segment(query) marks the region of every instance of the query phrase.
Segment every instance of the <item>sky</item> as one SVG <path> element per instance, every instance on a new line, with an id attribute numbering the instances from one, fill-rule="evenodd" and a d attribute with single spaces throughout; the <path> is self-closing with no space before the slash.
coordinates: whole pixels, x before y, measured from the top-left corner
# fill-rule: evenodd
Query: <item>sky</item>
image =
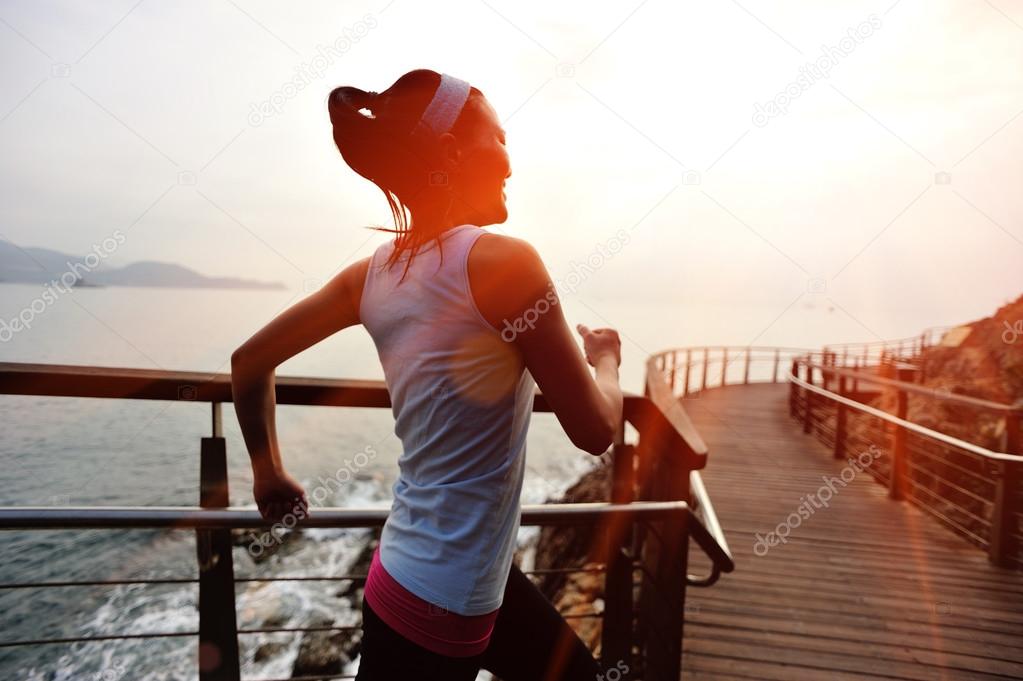
<path id="1" fill-rule="evenodd" d="M 342 83 L 380 92 L 408 70 L 426 67 L 467 79 L 490 99 L 507 130 L 513 174 L 508 183 L 509 220 L 491 229 L 533 242 L 566 295 L 623 303 L 639 299 L 666 310 L 696 299 L 724 310 L 753 305 L 763 312 L 755 330 L 813 300 L 825 303 L 863 340 L 910 335 L 922 324 L 949 324 L 984 316 L 1023 290 L 1023 8 L 1006 0 L 797 1 L 564 3 L 484 0 L 278 3 L 261 0 L 132 1 L 103 3 L 1 2 L 0 15 L 0 239 L 84 254 L 119 230 L 126 238 L 104 257 L 111 266 L 145 259 L 177 262 L 209 275 L 281 281 L 298 291 L 316 286 L 387 239 L 364 228 L 391 219 L 381 192 L 346 166 L 333 144 L 325 106 L 326 93 Z"/>

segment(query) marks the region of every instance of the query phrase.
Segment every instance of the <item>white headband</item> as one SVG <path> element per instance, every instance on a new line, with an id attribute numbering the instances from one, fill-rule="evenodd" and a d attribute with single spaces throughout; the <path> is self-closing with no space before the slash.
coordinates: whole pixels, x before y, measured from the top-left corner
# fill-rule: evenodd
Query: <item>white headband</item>
<path id="1" fill-rule="evenodd" d="M 452 128 L 467 100 L 470 93 L 470 86 L 468 82 L 446 74 L 441 74 L 440 83 L 431 101 L 423 113 L 412 134 L 423 134 L 425 128 L 434 136 L 438 136 L 448 131 Z"/>

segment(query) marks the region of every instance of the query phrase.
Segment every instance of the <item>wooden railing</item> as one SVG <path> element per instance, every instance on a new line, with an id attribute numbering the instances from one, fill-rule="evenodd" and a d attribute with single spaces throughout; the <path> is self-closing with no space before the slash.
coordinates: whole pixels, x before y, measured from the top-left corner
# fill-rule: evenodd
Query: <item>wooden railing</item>
<path id="1" fill-rule="evenodd" d="M 805 357 L 795 359 L 791 365 L 790 415 L 802 421 L 804 432 L 814 435 L 830 447 L 839 460 L 869 452 L 872 463 L 866 468 L 875 479 L 887 486 L 892 499 L 904 499 L 920 507 L 957 534 L 987 551 L 992 564 L 1023 570 L 1023 460 L 1020 433 L 1023 404 L 1008 405 L 934 389 L 904 380 L 916 372 L 893 361 L 878 366 L 853 368 L 841 366 L 836 355 L 828 353 L 819 358 Z M 1001 451 L 989 449 L 908 420 L 909 399 L 957 408 L 970 415 L 969 422 L 976 424 L 982 414 L 1001 423 Z"/>
<path id="2" fill-rule="evenodd" d="M 892 361 L 914 363 L 926 349 L 940 343 L 942 337 L 951 327 L 932 327 L 915 336 L 898 339 L 856 343 L 830 344 L 823 347 L 821 354 L 835 357 L 839 364 L 846 367 L 860 367 L 875 366 Z"/>
<path id="3" fill-rule="evenodd" d="M 626 395 L 625 418 L 639 436 L 630 444 L 621 432 L 611 450 L 613 477 L 609 503 L 523 506 L 522 525 L 593 524 L 602 544 L 595 550 L 605 574 L 605 607 L 589 616 L 602 619 L 601 661 L 612 667 L 621 660 L 632 670 L 628 678 L 677 681 L 681 671 L 683 614 L 687 586 L 708 586 L 735 567 L 714 511 L 697 471 L 707 464 L 706 448 L 654 362 L 648 365 L 646 396 Z M 199 507 L 0 507 L 0 529 L 86 528 L 131 528 L 154 527 L 195 530 L 199 573 L 198 582 L 199 628 L 196 632 L 147 632 L 142 634 L 0 641 L 0 646 L 66 644 L 81 641 L 197 635 L 200 643 L 199 678 L 203 681 L 238 681 L 240 676 L 238 636 L 256 632 L 237 628 L 235 601 L 235 576 L 230 528 L 266 527 L 256 511 L 230 507 L 226 442 L 222 430 L 221 404 L 231 401 L 230 375 L 86 366 L 0 363 L 0 394 L 184 401 L 210 403 L 211 436 L 201 438 Z M 276 377 L 277 404 L 390 408 L 390 398 L 383 382 L 293 377 Z M 320 527 L 379 527 L 386 520 L 386 510 L 319 508 L 303 524 Z M 709 556 L 712 568 L 708 575 L 688 575 L 689 539 Z M 550 411 L 541 393 L 535 395 L 533 411 Z M 329 575 L 322 580 L 362 580 L 366 575 Z M 102 581 L 60 582 L 62 586 L 115 584 Z M 27 588 L 26 584 L 5 584 L 5 589 Z M 298 634 L 312 629 L 298 627 L 286 630 Z"/>
<path id="4" fill-rule="evenodd" d="M 665 350 L 652 356 L 651 365 L 661 372 L 672 394 L 682 398 L 697 397 L 702 390 L 729 385 L 766 382 L 776 383 L 785 381 L 787 368 L 793 358 L 806 355 L 812 351 L 802 348 L 747 346 L 700 346 Z"/>

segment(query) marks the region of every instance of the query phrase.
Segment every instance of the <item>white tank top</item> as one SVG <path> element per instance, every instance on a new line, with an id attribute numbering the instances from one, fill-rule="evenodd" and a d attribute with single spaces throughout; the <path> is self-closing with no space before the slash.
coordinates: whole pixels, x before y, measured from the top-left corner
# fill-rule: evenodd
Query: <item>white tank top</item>
<path id="1" fill-rule="evenodd" d="M 535 385 L 516 346 L 503 340 L 478 310 L 470 291 L 466 265 L 469 250 L 485 230 L 468 223 L 443 232 L 440 247 L 432 240 L 416 254 L 403 281 L 399 284 L 409 254 L 406 250 L 388 269 L 385 264 L 394 247 L 393 239 L 377 248 L 370 262 L 361 301 L 360 318 L 376 345 L 390 394 L 396 434 L 403 444 L 391 511 L 382 531 L 379 558 L 387 572 L 406 589 L 441 608 L 463 615 L 480 615 L 499 608 L 513 558 L 520 518 L 520 499 L 525 463 L 526 441 Z"/>

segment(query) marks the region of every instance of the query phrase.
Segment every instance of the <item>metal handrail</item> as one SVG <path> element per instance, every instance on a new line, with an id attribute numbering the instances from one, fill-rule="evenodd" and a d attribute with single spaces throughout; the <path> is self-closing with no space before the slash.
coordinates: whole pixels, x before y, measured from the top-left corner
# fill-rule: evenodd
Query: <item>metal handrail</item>
<path id="1" fill-rule="evenodd" d="M 706 525 L 706 535 L 700 534 L 694 534 L 694 538 L 712 561 L 712 571 L 707 577 L 698 577 L 686 575 L 689 586 L 708 587 L 717 582 L 722 572 L 730 573 L 734 570 L 735 564 L 722 528 L 703 482 L 702 477 L 698 471 L 692 471 L 690 475 L 691 492 L 695 509 L 699 511 Z"/>
<path id="2" fill-rule="evenodd" d="M 871 415 L 928 438 L 933 439 L 991 460 L 1014 462 L 1023 462 L 1023 455 L 1015 455 L 1003 452 L 996 452 L 898 417 L 887 412 L 856 401 L 812 384 L 794 375 L 790 372 L 787 376 L 791 382 L 803 388 L 854 409 Z"/>
<path id="3" fill-rule="evenodd" d="M 267 529 L 271 527 L 257 510 L 234 507 L 219 509 L 179 506 L 61 506 L 13 506 L 0 508 L 0 530 L 87 529 Z M 712 562 L 716 574 L 732 572 L 735 566 L 728 545 L 700 477 L 697 473 L 693 479 L 693 493 L 703 516 L 702 521 L 685 501 L 637 501 L 625 504 L 602 502 L 521 505 L 521 526 L 538 526 L 585 524 L 603 516 L 618 516 L 628 522 L 656 519 L 674 512 L 686 513 L 693 538 Z M 382 526 L 390 513 L 388 509 L 327 507 L 317 509 L 295 526 L 314 528 L 365 528 Z"/>
<path id="4" fill-rule="evenodd" d="M 823 350 L 827 352 L 834 352 L 835 348 L 845 350 L 852 348 L 872 348 L 877 347 L 884 348 L 900 346 L 909 343 L 914 343 L 922 339 L 930 339 L 939 334 L 943 334 L 956 327 L 954 326 L 936 326 L 925 329 L 922 333 L 902 338 L 885 340 L 869 341 L 854 343 L 831 343 L 823 345 Z"/>
<path id="5" fill-rule="evenodd" d="M 258 510 L 235 507 L 216 509 L 182 506 L 84 506 L 78 507 L 14 506 L 0 508 L 0 530 L 31 529 L 221 529 L 268 529 L 273 526 L 262 518 Z M 633 502 L 629 504 L 615 504 L 608 502 L 521 505 L 521 525 L 526 526 L 583 524 L 605 515 L 623 516 L 626 520 L 645 520 L 674 512 L 689 512 L 689 505 L 683 501 Z M 313 528 L 371 528 L 383 526 L 391 509 L 326 507 L 314 509 L 294 527 Z"/>
<path id="6" fill-rule="evenodd" d="M 914 383 L 876 375 L 872 376 L 861 371 L 841 368 L 826 364 L 819 364 L 801 360 L 803 366 L 818 370 L 825 374 L 847 377 L 862 383 L 882 385 L 942 401 L 951 402 L 980 409 L 999 412 L 1007 412 L 1020 411 L 1022 407 L 1015 405 L 1002 403 L 970 396 L 944 392 Z"/>

